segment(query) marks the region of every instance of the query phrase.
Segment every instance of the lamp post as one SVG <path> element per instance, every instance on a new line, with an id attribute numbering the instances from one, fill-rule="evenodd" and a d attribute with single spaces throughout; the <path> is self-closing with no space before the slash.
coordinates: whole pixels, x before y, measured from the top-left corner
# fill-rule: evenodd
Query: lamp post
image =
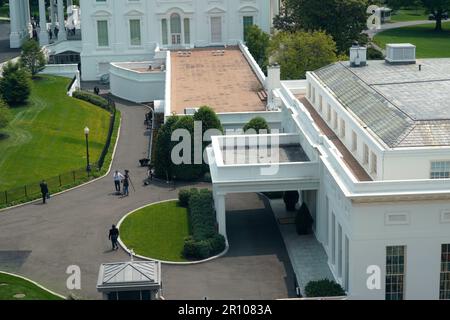
<path id="1" fill-rule="evenodd" d="M 90 163 L 89 158 L 89 145 L 88 138 L 90 130 L 88 127 L 85 127 L 84 132 L 86 139 L 86 146 L 87 164 L 86 169 L 88 173 L 91 171 Z"/>

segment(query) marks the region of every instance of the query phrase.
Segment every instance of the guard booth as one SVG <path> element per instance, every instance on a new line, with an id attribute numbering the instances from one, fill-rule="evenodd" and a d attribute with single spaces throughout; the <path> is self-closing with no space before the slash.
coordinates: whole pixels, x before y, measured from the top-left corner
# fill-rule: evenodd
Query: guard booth
<path id="1" fill-rule="evenodd" d="M 103 300 L 157 300 L 161 299 L 161 266 L 160 262 L 154 261 L 128 261 L 130 262 L 108 263 L 102 264 L 100 267 L 97 286 L 97 290 L 103 294 Z"/>

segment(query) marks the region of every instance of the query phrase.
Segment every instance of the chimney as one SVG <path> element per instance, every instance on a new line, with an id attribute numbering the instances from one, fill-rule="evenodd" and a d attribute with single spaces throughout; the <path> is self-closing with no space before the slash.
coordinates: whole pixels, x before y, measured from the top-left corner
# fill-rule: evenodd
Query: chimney
<path id="1" fill-rule="evenodd" d="M 356 41 L 350 49 L 350 66 L 353 67 L 359 67 L 366 66 L 367 64 L 367 48 L 358 44 Z"/>
<path id="2" fill-rule="evenodd" d="M 280 81 L 281 74 L 281 70 L 279 65 L 277 64 L 272 64 L 267 67 L 267 69 L 268 75 L 266 79 L 266 88 L 268 92 L 281 88 L 281 79 Z"/>

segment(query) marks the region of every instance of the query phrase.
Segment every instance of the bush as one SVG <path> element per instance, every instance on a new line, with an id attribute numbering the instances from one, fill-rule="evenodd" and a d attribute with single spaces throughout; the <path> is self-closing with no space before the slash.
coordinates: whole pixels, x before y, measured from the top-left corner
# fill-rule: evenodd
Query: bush
<path id="1" fill-rule="evenodd" d="M 299 199 L 299 195 L 298 191 L 285 191 L 283 195 L 283 199 L 285 203 L 286 209 L 287 211 L 292 212 L 296 210 L 296 204 L 298 203 Z"/>
<path id="2" fill-rule="evenodd" d="M 307 206 L 304 202 L 296 215 L 295 220 L 297 233 L 300 235 L 306 235 L 311 233 L 312 226 L 313 222 L 313 219 Z"/>
<path id="3" fill-rule="evenodd" d="M 246 45 L 254 58 L 264 72 L 268 64 L 267 49 L 269 45 L 270 40 L 270 36 L 259 28 L 257 25 L 252 25 L 245 28 L 245 39 Z"/>
<path id="4" fill-rule="evenodd" d="M 178 194 L 179 201 L 179 205 L 186 208 L 188 207 L 190 198 L 192 194 L 197 193 L 198 193 L 198 189 L 193 188 L 191 189 L 183 189 L 179 191 L 179 196 Z"/>
<path id="5" fill-rule="evenodd" d="M 213 199 L 211 191 L 204 189 L 199 191 L 195 189 L 192 189 L 187 192 L 184 192 L 184 198 L 189 197 L 189 214 L 191 233 L 193 235 L 185 239 L 183 254 L 187 259 L 205 259 L 220 253 L 225 249 L 225 238 L 217 233 L 215 225 L 216 224 L 215 213 L 213 207 Z"/>
<path id="6" fill-rule="evenodd" d="M 326 297 L 345 296 L 345 292 L 343 288 L 337 283 L 333 281 L 326 279 L 316 281 L 312 281 L 307 284 L 305 288 L 305 293 L 307 297 Z"/>
<path id="7" fill-rule="evenodd" d="M 171 171 L 171 142 L 172 128 L 178 120 L 178 116 L 172 116 L 167 119 L 165 124 L 161 126 L 161 127 L 158 131 L 155 147 L 155 163 L 154 161 L 155 169 L 155 176 L 161 179 L 165 179 L 170 180 L 172 176 Z"/>
<path id="8" fill-rule="evenodd" d="M 383 53 L 372 47 L 368 47 L 367 50 L 367 59 L 370 60 L 383 60 L 384 58 L 384 57 Z"/>
<path id="9" fill-rule="evenodd" d="M 0 102 L 0 129 L 2 129 L 6 127 L 10 121 L 11 115 L 10 111 L 6 105 L 1 99 Z"/>
<path id="10" fill-rule="evenodd" d="M 260 117 L 256 117 L 252 119 L 243 127 L 244 132 L 246 132 L 252 129 L 258 134 L 261 133 L 270 133 L 270 129 L 268 124 L 266 120 L 264 118 Z M 265 130 L 262 132 L 260 131 Z"/>
<path id="11" fill-rule="evenodd" d="M 78 90 L 73 92 L 73 98 L 75 98 L 86 101 L 92 104 L 100 107 L 106 110 L 111 111 L 109 103 L 106 99 L 100 96 L 91 93 L 86 91 L 85 91 Z"/>
<path id="12" fill-rule="evenodd" d="M 21 66 L 17 63 L 8 62 L 3 68 L 3 73 L 0 79 L 0 95 L 6 103 L 12 106 L 20 105 L 25 103 L 28 99 L 31 92 L 31 76 L 29 72 L 25 69 L 20 67 Z"/>

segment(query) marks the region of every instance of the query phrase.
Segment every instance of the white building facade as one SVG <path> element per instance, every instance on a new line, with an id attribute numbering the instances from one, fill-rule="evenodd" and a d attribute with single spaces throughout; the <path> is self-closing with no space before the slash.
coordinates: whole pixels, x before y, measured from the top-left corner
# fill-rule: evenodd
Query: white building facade
<path id="1" fill-rule="evenodd" d="M 183 1 L 161 0 L 126 0 L 121 1 L 105 0 L 81 0 L 80 4 L 82 15 L 82 76 L 83 80 L 94 80 L 107 73 L 111 62 L 134 62 L 151 60 L 157 48 L 179 49 L 214 46 L 235 45 L 244 39 L 244 32 L 245 26 L 255 24 L 267 32 L 271 31 L 273 17 L 278 13 L 279 0 L 187 0 Z"/>

